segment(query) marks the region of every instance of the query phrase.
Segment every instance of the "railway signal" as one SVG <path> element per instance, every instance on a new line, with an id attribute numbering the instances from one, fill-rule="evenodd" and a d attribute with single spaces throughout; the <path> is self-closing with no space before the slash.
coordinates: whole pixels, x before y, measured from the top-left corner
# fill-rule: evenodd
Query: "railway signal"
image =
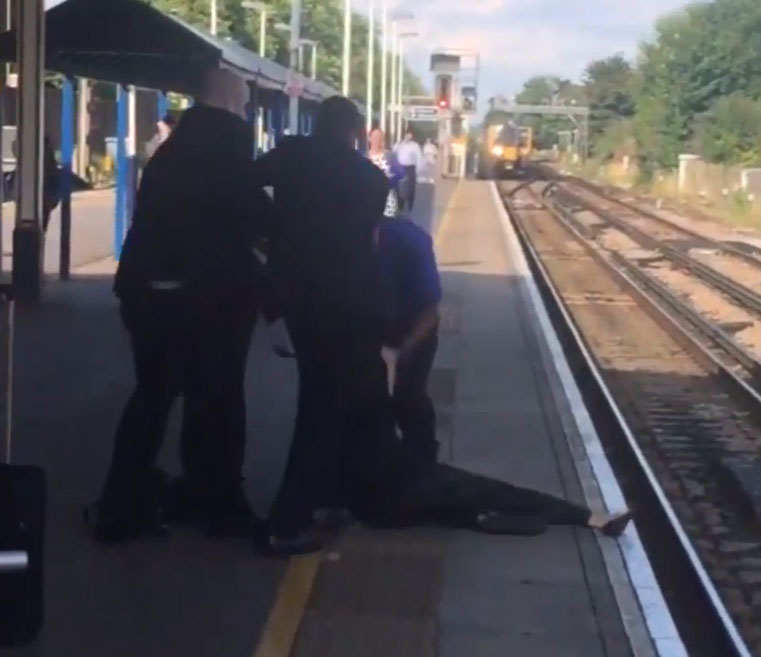
<path id="1" fill-rule="evenodd" d="M 439 75 L 436 79 L 436 103 L 439 109 L 445 110 L 451 108 L 452 88 L 452 76 L 448 75 Z"/>

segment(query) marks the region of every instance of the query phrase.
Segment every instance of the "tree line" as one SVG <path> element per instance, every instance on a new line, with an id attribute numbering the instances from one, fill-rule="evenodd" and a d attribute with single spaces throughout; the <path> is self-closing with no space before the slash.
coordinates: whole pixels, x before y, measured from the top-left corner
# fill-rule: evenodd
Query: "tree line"
<path id="1" fill-rule="evenodd" d="M 343 4 L 341 0 L 302 0 L 301 36 L 318 42 L 317 77 L 337 89 L 341 89 L 343 41 Z M 232 39 L 255 52 L 259 52 L 259 13 L 243 7 L 243 0 L 218 0 L 218 37 Z M 359 101 L 366 100 L 368 47 L 368 21 L 365 16 L 355 13 L 352 20 L 352 51 L 350 78 L 350 94 Z M 273 29 L 276 23 L 290 24 L 290 0 L 266 0 L 268 23 L 265 48 L 267 57 L 287 66 L 289 61 L 289 33 Z M 165 13 L 170 13 L 201 29 L 208 30 L 210 22 L 210 0 L 145 0 Z M 405 66 L 405 93 L 419 94 L 424 90 L 420 80 Z M 380 95 L 380 40 L 376 38 L 375 53 L 374 97 L 376 104 Z M 308 47 L 304 51 L 305 74 L 309 75 L 311 54 Z"/>
<path id="2" fill-rule="evenodd" d="M 590 106 L 590 144 L 592 154 L 602 161 L 625 153 L 635 158 L 645 176 L 656 170 L 676 167 L 679 153 L 697 153 L 712 162 L 724 164 L 761 165 L 761 2 L 757 0 L 714 0 L 690 5 L 657 21 L 653 37 L 641 44 L 636 60 L 630 63 L 620 54 L 591 62 L 578 83 L 555 77 L 536 77 L 528 80 L 516 98 L 517 102 L 537 104 L 555 102 Z M 533 119 L 540 143 L 557 143 L 559 130 L 569 129 L 562 119 Z"/>

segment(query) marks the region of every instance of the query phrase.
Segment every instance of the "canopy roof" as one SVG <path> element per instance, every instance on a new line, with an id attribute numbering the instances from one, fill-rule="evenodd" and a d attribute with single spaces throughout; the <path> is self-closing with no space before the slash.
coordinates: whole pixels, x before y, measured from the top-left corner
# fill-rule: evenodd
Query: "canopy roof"
<path id="1" fill-rule="evenodd" d="M 64 74 L 165 91 L 192 93 L 201 72 L 214 68 L 227 68 L 265 88 L 282 90 L 289 80 L 289 69 L 275 62 L 260 56 L 234 42 L 216 38 L 139 0 L 64 0 L 46 10 L 46 69 Z M 338 92 L 318 81 L 305 80 L 303 97 L 312 100 L 321 100 Z M 16 33 L 11 31 L 0 34 L 0 61 L 16 61 Z"/>

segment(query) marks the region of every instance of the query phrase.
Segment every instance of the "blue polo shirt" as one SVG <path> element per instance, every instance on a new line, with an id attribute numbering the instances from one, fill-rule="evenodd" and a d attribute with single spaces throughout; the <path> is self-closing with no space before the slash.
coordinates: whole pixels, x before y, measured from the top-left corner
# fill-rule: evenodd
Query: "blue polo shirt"
<path id="1" fill-rule="evenodd" d="M 389 337 L 392 342 L 401 339 L 413 326 L 420 313 L 426 309 L 441 302 L 442 298 L 441 283 L 433 247 L 433 242 L 429 234 L 407 218 L 390 218 L 382 220 L 379 231 L 378 257 L 386 298 L 387 315 L 389 323 Z"/>

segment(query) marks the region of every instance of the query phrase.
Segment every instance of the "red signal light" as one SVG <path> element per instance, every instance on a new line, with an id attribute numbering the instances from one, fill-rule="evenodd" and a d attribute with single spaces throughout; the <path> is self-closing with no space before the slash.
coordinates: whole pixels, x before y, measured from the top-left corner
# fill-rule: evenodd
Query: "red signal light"
<path id="1" fill-rule="evenodd" d="M 443 109 L 447 107 L 447 103 L 446 99 L 443 99 L 443 98 L 439 100 L 439 107 Z"/>

